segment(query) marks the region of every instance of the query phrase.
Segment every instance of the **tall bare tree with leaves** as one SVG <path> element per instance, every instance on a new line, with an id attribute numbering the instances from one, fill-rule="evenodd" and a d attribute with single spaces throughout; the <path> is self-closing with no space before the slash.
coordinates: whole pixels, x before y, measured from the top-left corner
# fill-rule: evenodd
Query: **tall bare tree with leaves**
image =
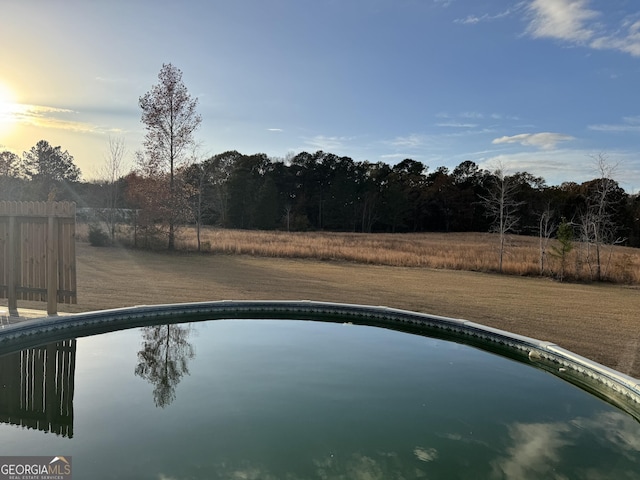
<path id="1" fill-rule="evenodd" d="M 139 99 L 139 105 L 142 110 L 141 122 L 145 124 L 147 132 L 144 140 L 145 154 L 145 161 L 149 163 L 152 168 L 168 172 L 169 179 L 170 214 L 167 220 L 169 228 L 168 239 L 168 249 L 172 251 L 175 247 L 175 225 L 179 221 L 178 214 L 182 209 L 177 206 L 180 197 L 177 193 L 177 183 L 175 177 L 177 167 L 186 159 L 189 149 L 194 143 L 194 133 L 201 123 L 201 116 L 196 112 L 197 98 L 192 98 L 182 80 L 182 71 L 169 63 L 163 65 L 158 76 L 159 82 L 152 89 Z"/>
<path id="2" fill-rule="evenodd" d="M 491 183 L 486 196 L 481 196 L 481 202 L 485 209 L 486 214 L 492 221 L 491 231 L 498 234 L 499 244 L 498 256 L 499 258 L 499 272 L 503 273 L 503 264 L 504 256 L 507 244 L 507 238 L 509 233 L 516 233 L 520 218 L 518 214 L 519 209 L 523 202 L 517 201 L 516 196 L 518 185 L 514 178 L 506 175 L 504 165 L 499 165 L 490 178 Z"/>

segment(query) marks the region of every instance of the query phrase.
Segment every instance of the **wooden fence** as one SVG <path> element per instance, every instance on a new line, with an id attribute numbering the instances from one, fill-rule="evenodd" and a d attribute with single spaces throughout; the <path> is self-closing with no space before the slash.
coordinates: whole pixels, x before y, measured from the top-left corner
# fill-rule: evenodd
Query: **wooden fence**
<path id="1" fill-rule="evenodd" d="M 65 202 L 13 202 L 1 201 L 0 206 L 0 298 L 7 298 L 10 312 L 17 311 L 17 300 L 46 301 L 48 314 L 57 314 L 57 303 L 77 303 L 75 248 L 75 203 Z"/>
<path id="2" fill-rule="evenodd" d="M 73 406 L 76 348 L 76 339 L 52 343 L 44 346 L 24 350 L 0 357 L 0 381 L 3 387 L 0 397 L 0 422 L 53 433 L 69 438 L 73 437 Z"/>

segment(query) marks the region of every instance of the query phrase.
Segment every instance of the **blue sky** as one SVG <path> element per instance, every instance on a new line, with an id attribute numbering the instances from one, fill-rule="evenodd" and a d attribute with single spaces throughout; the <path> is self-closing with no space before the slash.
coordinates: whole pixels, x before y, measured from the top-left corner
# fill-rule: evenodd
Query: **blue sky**
<path id="1" fill-rule="evenodd" d="M 196 135 L 202 157 L 234 149 L 246 154 L 263 152 L 273 157 L 320 149 L 362 161 L 395 163 L 408 157 L 423 162 L 430 170 L 471 160 L 490 170 L 500 162 L 510 171 L 528 171 L 554 185 L 566 181 L 580 182 L 596 177 L 592 156 L 603 153 L 617 166 L 616 178 L 629 194 L 640 192 L 640 3 L 636 0 L 254 0 L 198 1 L 128 0 L 0 1 L 0 144 L 20 154 L 42 138 L 71 152 L 86 178 L 96 177 L 105 160 L 109 136 L 124 137 L 131 160 L 145 135 L 137 99 L 151 88 L 163 63 L 172 63 L 183 71 L 184 84 L 198 100 L 203 122 Z"/>

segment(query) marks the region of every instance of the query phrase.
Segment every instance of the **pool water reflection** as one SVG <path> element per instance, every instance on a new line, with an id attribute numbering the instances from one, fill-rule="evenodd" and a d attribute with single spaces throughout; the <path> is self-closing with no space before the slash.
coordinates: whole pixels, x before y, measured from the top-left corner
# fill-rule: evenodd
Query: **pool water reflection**
<path id="1" fill-rule="evenodd" d="M 2 455 L 73 455 L 74 478 L 191 479 L 261 479 L 542 478 L 636 478 L 640 469 L 640 424 L 632 417 L 605 402 L 541 370 L 461 344 L 368 326 L 289 320 L 218 320 L 206 322 L 155 326 L 82 338 L 73 341 L 73 358 L 61 361 L 50 345 L 49 367 L 42 379 L 33 381 L 36 367 L 11 375 L 17 353 L 0 357 L 0 379 L 4 380 L 0 410 Z M 43 426 L 53 412 L 66 412 L 67 430 L 19 426 L 17 414 L 32 415 L 23 401 L 17 410 L 6 393 L 23 383 L 38 384 L 54 392 L 42 403 Z M 57 394 L 47 382 L 60 386 Z"/>

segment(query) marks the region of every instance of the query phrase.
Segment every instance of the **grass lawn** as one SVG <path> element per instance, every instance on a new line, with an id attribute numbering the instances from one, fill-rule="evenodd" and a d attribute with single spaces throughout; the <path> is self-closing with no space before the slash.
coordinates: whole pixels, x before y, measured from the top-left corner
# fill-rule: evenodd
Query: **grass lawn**
<path id="1" fill-rule="evenodd" d="M 184 253 L 172 254 L 125 249 L 115 247 L 97 248 L 78 241 L 77 252 L 78 305 L 59 305 L 60 312 L 77 312 L 146 304 L 218 300 L 296 300 L 300 299 L 378 305 L 465 319 L 543 340 L 549 341 L 634 377 L 640 378 L 640 288 L 620 285 L 559 283 L 550 279 L 424 268 L 370 265 L 339 261 L 324 261 L 308 259 L 287 259 L 232 255 Z M 19 301 L 19 307 L 46 309 L 45 303 Z"/>

